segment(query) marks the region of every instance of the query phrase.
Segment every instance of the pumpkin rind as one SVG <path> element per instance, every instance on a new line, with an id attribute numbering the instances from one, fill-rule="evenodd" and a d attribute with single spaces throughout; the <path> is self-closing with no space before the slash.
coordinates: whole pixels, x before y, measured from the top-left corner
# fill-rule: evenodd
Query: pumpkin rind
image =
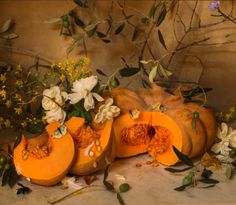
<path id="1" fill-rule="evenodd" d="M 17 171 L 24 176 L 31 179 L 32 182 L 41 185 L 49 186 L 54 185 L 61 181 L 61 179 L 65 177 L 73 161 L 74 155 L 74 144 L 73 140 L 71 136 L 68 132 L 60 138 L 52 138 L 53 133 L 60 125 L 60 123 L 51 123 L 46 129 L 48 133 L 51 149 L 49 156 L 39 159 L 34 158 L 30 156 L 25 160 L 22 157 L 22 151 L 25 150 L 28 143 L 28 140 L 23 136 L 21 141 L 19 145 L 14 149 L 14 156 L 13 160 Z M 36 137 L 33 141 L 37 141 Z"/>
<path id="2" fill-rule="evenodd" d="M 72 166 L 69 172 L 72 174 L 79 175 L 85 175 L 90 174 L 99 170 L 105 167 L 106 164 L 111 162 L 114 158 L 114 147 L 111 135 L 113 121 L 112 120 L 108 121 L 107 121 L 102 129 L 97 132 L 100 136 L 99 141 L 101 149 L 101 151 L 96 150 L 95 142 L 93 142 L 86 147 L 82 148 L 77 147 L 76 142 L 75 143 L 75 158 Z M 77 122 L 79 118 L 74 117 L 70 119 L 70 120 L 66 122 L 67 127 L 72 136 L 76 136 L 80 131 L 80 127 L 77 127 L 78 123 Z M 94 154 L 94 157 L 89 156 L 89 152 L 90 146 Z M 113 152 L 112 150 L 113 147 Z"/>

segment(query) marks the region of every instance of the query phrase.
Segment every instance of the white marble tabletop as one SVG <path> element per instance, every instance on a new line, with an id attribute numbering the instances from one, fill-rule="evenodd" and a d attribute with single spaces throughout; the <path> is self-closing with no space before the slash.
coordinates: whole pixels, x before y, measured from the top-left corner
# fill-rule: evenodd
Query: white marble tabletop
<path id="1" fill-rule="evenodd" d="M 236 179 L 226 180 L 223 178 L 219 180 L 222 181 L 213 188 L 203 189 L 198 187 L 192 188 L 188 188 L 184 191 L 180 192 L 174 191 L 173 188 L 181 185 L 182 180 L 186 173 L 179 173 L 177 176 L 165 171 L 163 166 L 154 167 L 145 163 L 152 159 L 146 154 L 135 157 L 115 161 L 112 165 L 110 170 L 108 179 L 114 182 L 114 187 L 124 182 L 124 177 L 126 182 L 130 184 L 131 188 L 127 193 L 121 193 L 126 205 L 173 205 L 183 204 L 190 205 L 231 205 L 236 204 L 236 196 L 235 191 L 236 183 Z M 16 196 L 17 185 L 11 189 L 6 186 L 0 188 L 0 205 L 6 205 L 10 204 L 19 205 L 48 205 L 47 200 L 57 199 L 75 190 L 74 188 L 63 190 L 61 185 L 50 187 L 45 187 L 34 185 L 23 179 L 21 182 L 32 189 L 31 193 L 23 197 Z M 101 185 L 101 186 L 90 188 L 83 191 L 79 194 L 64 200 L 57 204 L 62 205 L 114 205 L 119 204 L 114 193 L 105 190 L 102 184 L 103 174 L 102 172 L 97 174 L 98 180 L 93 183 L 93 185 Z M 77 181 L 80 183 L 85 183 L 82 177 Z M 141 167 L 136 167 L 137 163 L 141 164 Z"/>

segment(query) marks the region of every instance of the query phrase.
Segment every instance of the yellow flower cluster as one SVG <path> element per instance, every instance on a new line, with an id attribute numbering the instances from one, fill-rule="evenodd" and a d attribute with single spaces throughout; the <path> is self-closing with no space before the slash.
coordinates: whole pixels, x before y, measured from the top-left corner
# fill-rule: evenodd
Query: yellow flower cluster
<path id="1" fill-rule="evenodd" d="M 78 79 L 90 76 L 91 74 L 91 72 L 89 68 L 87 67 L 90 62 L 89 58 L 85 57 L 83 57 L 78 61 L 76 62 L 72 60 L 68 60 L 64 63 L 53 63 L 51 66 L 52 70 L 51 74 L 53 77 L 54 73 L 52 72 L 56 72 L 60 75 L 60 79 L 63 83 L 66 80 L 72 82 Z"/>

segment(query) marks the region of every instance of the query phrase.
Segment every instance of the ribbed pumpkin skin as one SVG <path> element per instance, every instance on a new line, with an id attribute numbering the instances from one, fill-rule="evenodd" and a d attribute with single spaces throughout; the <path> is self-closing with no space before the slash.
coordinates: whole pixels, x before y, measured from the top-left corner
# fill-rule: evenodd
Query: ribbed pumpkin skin
<path id="1" fill-rule="evenodd" d="M 164 91 L 163 89 L 154 85 L 152 89 L 141 89 L 136 92 L 130 91 L 128 93 L 127 89 L 118 89 L 112 92 L 116 93 L 116 103 L 119 104 L 123 114 L 128 112 L 127 108 L 137 109 L 141 107 L 140 111 L 147 110 L 156 105 L 161 105 L 165 108 L 162 111 L 165 115 L 171 118 L 178 126 L 181 132 L 182 147 L 179 147 L 180 151 L 192 158 L 200 155 L 204 153 L 213 143 L 216 137 L 217 125 L 214 114 L 211 109 L 203 107 L 193 103 L 185 103 L 180 93 L 182 88 L 177 88 L 173 95 Z M 169 160 L 166 156 L 166 161 L 162 159 L 162 163 L 168 165 L 174 164 L 179 160 Z M 123 153 L 123 157 L 132 156 L 131 149 L 126 152 L 130 154 Z M 129 102 L 134 102 L 131 107 L 127 105 L 129 104 L 123 102 L 127 99 L 129 99 Z M 133 147 L 131 148 L 136 151 L 132 153 L 134 155 L 139 154 L 138 150 Z M 194 117 L 194 113 L 198 113 L 199 117 Z M 124 125 L 116 125 L 118 126 L 125 126 L 125 123 L 121 121 Z M 168 123 L 164 126 L 168 129 Z M 158 117 L 155 122 L 158 124 Z M 140 153 L 145 151 L 140 149 Z M 121 154 L 118 154 L 119 157 L 122 157 Z M 117 124 L 115 120 L 114 126 Z M 119 122 L 119 116 L 117 120 Z M 153 154 L 150 152 L 151 156 Z"/>

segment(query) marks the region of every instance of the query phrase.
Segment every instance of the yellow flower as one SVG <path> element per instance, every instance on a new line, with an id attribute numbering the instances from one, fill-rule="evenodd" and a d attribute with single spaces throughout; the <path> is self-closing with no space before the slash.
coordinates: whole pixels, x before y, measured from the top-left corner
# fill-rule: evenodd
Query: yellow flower
<path id="1" fill-rule="evenodd" d="M 4 89 L 0 91 L 0 95 L 5 101 L 6 97 L 6 90 Z"/>
<path id="2" fill-rule="evenodd" d="M 12 125 L 11 124 L 10 120 L 6 119 L 4 123 L 5 127 L 8 128 Z"/>
<path id="3" fill-rule="evenodd" d="M 27 122 L 26 121 L 22 121 L 24 122 L 21 122 L 21 125 L 24 129 L 27 125 Z"/>
<path id="4" fill-rule="evenodd" d="M 16 64 L 16 70 L 20 72 L 22 72 L 22 66 L 18 64 L 17 66 Z"/>
<path id="5" fill-rule="evenodd" d="M 5 104 L 7 108 L 10 108 L 12 104 L 12 101 L 11 100 L 7 100 Z"/>
<path id="6" fill-rule="evenodd" d="M 60 79 L 63 83 L 64 82 L 66 78 L 64 74 L 61 74 Z"/>
<path id="7" fill-rule="evenodd" d="M 16 108 L 14 108 L 16 114 L 20 115 L 22 112 L 22 108 L 20 107 Z"/>
<path id="8" fill-rule="evenodd" d="M 0 76 L 0 80 L 3 84 L 6 80 L 6 76 L 2 74 Z"/>
<path id="9" fill-rule="evenodd" d="M 17 80 L 15 84 L 17 87 L 21 88 L 23 85 L 23 81 L 21 80 Z"/>
<path id="10" fill-rule="evenodd" d="M 90 63 L 90 59 L 87 57 L 83 56 L 79 61 L 78 64 L 82 66 L 88 65 Z"/>

